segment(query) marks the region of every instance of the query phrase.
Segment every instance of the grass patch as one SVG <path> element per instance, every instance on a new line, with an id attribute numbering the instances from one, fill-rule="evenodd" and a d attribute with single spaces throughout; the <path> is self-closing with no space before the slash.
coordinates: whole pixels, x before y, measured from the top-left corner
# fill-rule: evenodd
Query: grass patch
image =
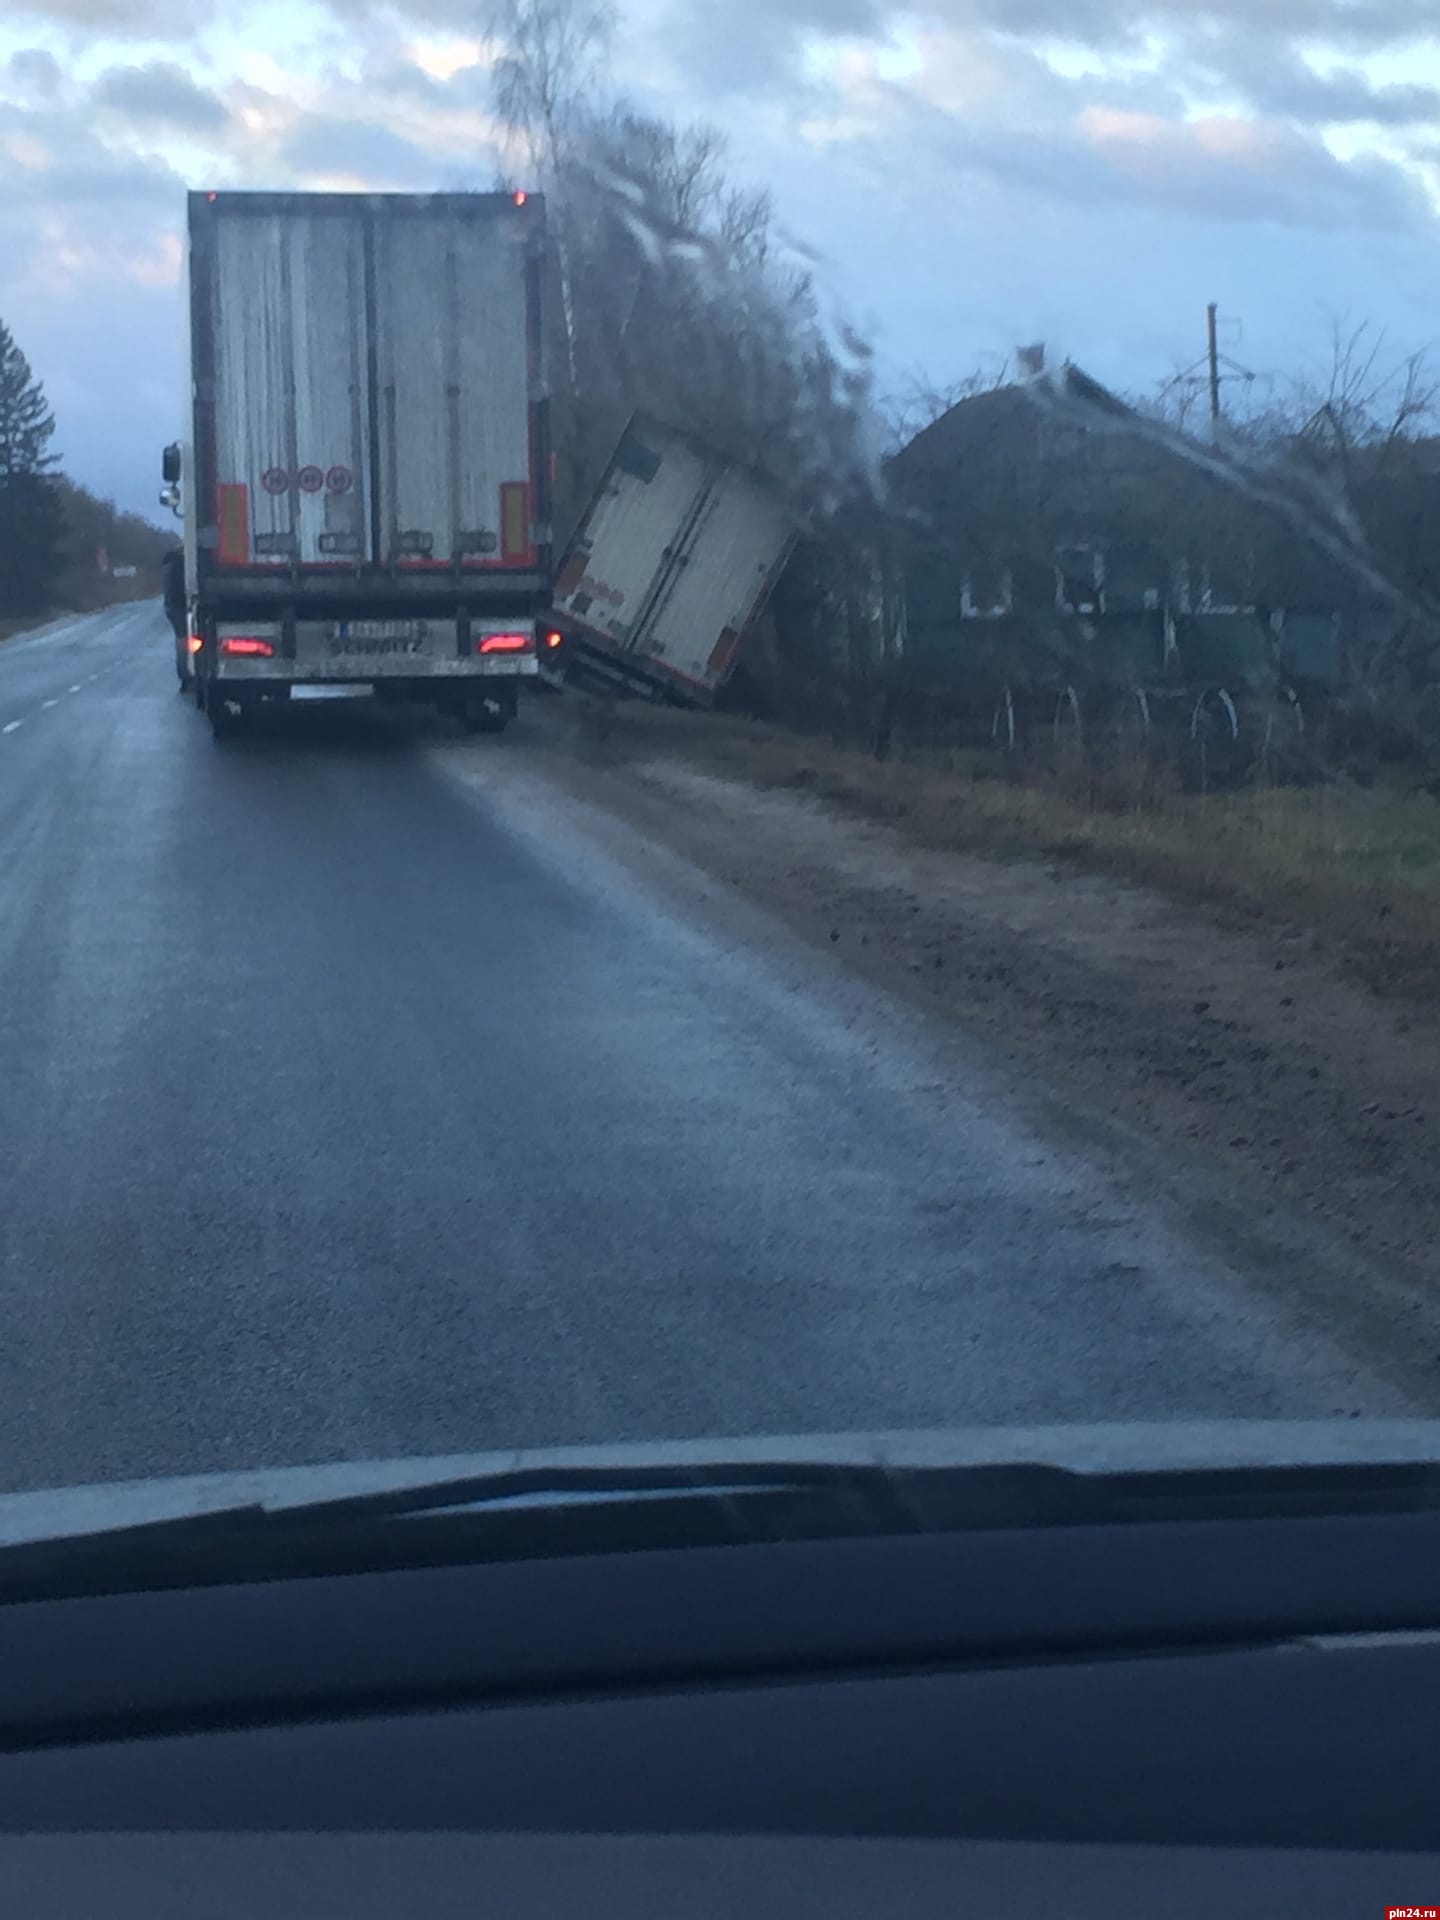
<path id="1" fill-rule="evenodd" d="M 1005 857 L 1046 857 L 1144 884 L 1171 896 L 1292 929 L 1298 925 L 1339 944 L 1362 976 L 1381 990 L 1423 994 L 1440 988 L 1440 805 L 1425 790 L 1365 789 L 1346 781 L 1303 789 L 1255 784 L 1230 793 L 1186 794 L 1172 768 L 1144 757 L 1107 766 L 934 749 L 901 750 L 882 764 L 859 749 L 747 720 L 634 707 L 614 716 L 613 731 L 634 750 L 667 751 L 765 787 L 806 792 L 868 819 L 886 822 L 920 845 Z"/>

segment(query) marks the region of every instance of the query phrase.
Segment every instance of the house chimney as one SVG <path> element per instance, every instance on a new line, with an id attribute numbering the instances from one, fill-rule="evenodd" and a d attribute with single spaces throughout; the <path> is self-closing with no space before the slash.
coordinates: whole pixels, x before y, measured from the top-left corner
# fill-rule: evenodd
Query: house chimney
<path id="1" fill-rule="evenodd" d="M 1035 379 L 1045 371 L 1045 347 L 1043 342 L 1017 348 L 1017 364 L 1022 377 Z"/>

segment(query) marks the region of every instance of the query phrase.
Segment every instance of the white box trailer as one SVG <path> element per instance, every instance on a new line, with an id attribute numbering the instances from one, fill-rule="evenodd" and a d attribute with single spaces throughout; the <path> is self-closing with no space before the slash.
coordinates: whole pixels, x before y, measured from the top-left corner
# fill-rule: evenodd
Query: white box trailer
<path id="1" fill-rule="evenodd" d="M 551 592 L 548 424 L 542 369 L 543 200 L 528 194 L 383 195 L 195 192 L 188 198 L 193 421 L 187 444 L 167 450 L 166 476 L 183 500 L 189 626 L 176 663 L 220 731 L 249 705 L 304 684 L 362 684 L 451 706 L 476 725 L 496 730 L 513 713 L 518 683 L 537 674 Z"/>
<path id="2" fill-rule="evenodd" d="M 700 448 L 685 436 L 637 416 L 627 427 L 612 461 L 558 568 L 554 612 L 577 668 L 632 690 L 706 705 L 714 699 L 736 664 L 744 634 L 762 610 L 795 540 L 794 519 L 776 490 L 760 477 Z"/>

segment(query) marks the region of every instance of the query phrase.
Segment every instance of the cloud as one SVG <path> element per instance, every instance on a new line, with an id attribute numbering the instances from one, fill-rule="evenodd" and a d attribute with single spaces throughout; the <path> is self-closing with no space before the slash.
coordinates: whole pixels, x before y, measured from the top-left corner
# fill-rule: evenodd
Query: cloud
<path id="1" fill-rule="evenodd" d="M 614 79 L 646 109 L 719 122 L 739 181 L 773 189 L 782 221 L 835 264 L 817 270 L 873 319 L 890 351 L 947 376 L 1031 336 L 1096 361 L 1100 375 L 1134 385 L 1136 367 L 1164 368 L 1209 298 L 1275 329 L 1277 357 L 1336 285 L 1364 287 L 1364 307 L 1403 344 L 1425 338 L 1440 303 L 1434 211 L 1414 182 L 1439 152 L 1440 90 L 1392 59 L 1382 86 L 1368 57 L 1435 23 L 1432 0 L 781 0 L 622 0 Z M 491 184 L 500 145 L 492 111 L 484 0 L 233 0 L 223 13 L 209 0 L 0 0 L 0 287 L 0 307 L 46 375 L 80 478 L 97 477 L 143 508 L 153 500 L 152 448 L 172 432 L 183 386 L 178 276 L 185 185 L 416 188 Z"/>
<path id="2" fill-rule="evenodd" d="M 86 95 L 68 92 L 64 100 L 6 110 L 0 142 L 0 309 L 46 387 L 59 422 L 57 445 L 74 476 L 147 512 L 156 509 L 155 449 L 175 433 L 183 393 L 182 306 L 177 294 L 182 265 L 183 178 L 164 159 L 115 146 L 112 129 L 94 114 Z"/>
<path id="3" fill-rule="evenodd" d="M 281 163 L 288 174 L 305 178 L 342 176 L 363 187 L 394 191 L 432 191 L 451 183 L 440 176 L 435 157 L 388 127 L 370 122 L 315 115 L 302 121 L 280 147 Z"/>
<path id="4" fill-rule="evenodd" d="M 1179 209 L 1197 218 L 1272 222 L 1309 229 L 1421 227 L 1429 216 L 1426 203 L 1404 174 L 1379 160 L 1341 162 L 1315 137 L 1281 124 L 1238 117 L 1214 116 L 1178 123 L 1151 114 L 1091 108 L 1079 117 L 1080 153 L 1064 139 L 1057 143 L 1055 182 L 1067 192 Z M 1082 164 L 1087 151 L 1104 171 Z"/>
<path id="5" fill-rule="evenodd" d="M 178 205 L 184 189 L 180 175 L 164 161 L 116 150 L 100 136 L 87 105 L 77 103 L 57 111 L 13 109 L 5 116 L 6 146 L 0 150 L 0 221 L 14 220 L 40 209 L 59 221 L 93 207 L 105 209 L 104 217 L 121 231 L 129 221 L 140 221 Z M 0 292 L 14 268 L 14 257 L 0 253 Z"/>
<path id="6" fill-rule="evenodd" d="M 1341 67 L 1321 76 L 1297 59 L 1278 59 L 1248 66 L 1241 82 L 1244 97 L 1262 110 L 1301 124 L 1326 125 L 1369 123 L 1393 127 L 1424 126 L 1440 119 L 1440 88 L 1422 84 L 1374 84 L 1358 69 Z"/>
<path id="7" fill-rule="evenodd" d="M 407 49 L 407 64 L 422 73 L 432 82 L 449 83 L 460 73 L 469 69 L 489 66 L 488 50 L 485 43 L 473 38 L 443 36 L 420 39 Z"/>
<path id="8" fill-rule="evenodd" d="M 1072 209 L 1078 217 L 1113 206 L 1151 209 L 1198 221 L 1246 226 L 1266 223 L 1315 232 L 1399 230 L 1429 240 L 1435 231 L 1432 208 L 1406 172 L 1376 156 L 1341 161 L 1318 136 L 1284 124 L 1222 114 L 1181 121 L 1137 107 L 1085 107 L 1073 119 L 1041 128 L 930 120 L 922 131 L 915 123 L 912 103 L 910 158 L 925 175 L 980 174 Z M 1139 260 L 1116 261 L 1117 282 L 1143 269 Z"/>
<path id="9" fill-rule="evenodd" d="M 22 100 L 44 101 L 58 97 L 63 90 L 64 78 L 60 65 L 51 52 L 42 48 L 22 48 L 13 53 L 0 69 L 0 87 L 8 96 Z"/>
<path id="10" fill-rule="evenodd" d="M 1276 32 L 1268 14 L 1258 27 L 1198 13 L 1163 51 L 1165 69 L 1193 102 L 1251 107 L 1260 114 L 1307 126 L 1370 124 L 1402 128 L 1432 122 L 1440 112 L 1440 87 L 1421 81 L 1379 83 L 1353 62 L 1330 64 L 1314 44 L 1302 50 L 1301 43 Z"/>
<path id="11" fill-rule="evenodd" d="M 1107 207 L 1146 207 L 1208 222 L 1284 224 L 1312 232 L 1368 227 L 1436 237 L 1432 207 L 1407 170 L 1374 153 L 1344 160 L 1331 151 L 1316 128 L 1281 114 L 1237 109 L 1196 111 L 1178 77 L 1121 71 L 1073 78 L 1058 72 L 1025 42 L 968 29 L 917 34 L 911 40 L 912 69 L 901 79 L 887 78 L 883 52 L 859 43 L 842 43 L 766 108 L 772 129 L 781 123 L 837 164 L 843 152 L 895 195 L 946 196 L 959 181 L 985 177 L 1088 217 Z M 1296 75 L 1281 73 L 1275 82 L 1277 96 Z"/>
<path id="12" fill-rule="evenodd" d="M 122 39 L 156 38 L 167 41 L 192 37 L 201 31 L 215 15 L 215 0 L 17 0 L 10 0 L 10 20 L 39 21 L 73 31 Z"/>
<path id="13" fill-rule="evenodd" d="M 226 106 L 215 94 L 198 85 L 180 65 L 158 61 L 144 65 L 115 67 L 106 71 L 94 85 L 92 98 L 98 106 L 115 111 L 134 122 L 157 123 L 192 132 L 216 131 L 230 119 Z"/>
<path id="14" fill-rule="evenodd" d="M 1166 76 L 1205 49 L 1224 50 L 1221 68 L 1230 82 L 1249 85 L 1257 98 L 1266 91 L 1273 48 L 1297 83 L 1304 69 L 1292 51 L 1297 42 L 1363 55 L 1435 35 L 1435 0 L 931 0 L 923 12 L 877 0 L 729 0 L 722 9 L 712 0 L 670 0 L 658 13 L 652 35 L 681 64 L 705 76 L 706 87 L 727 92 L 773 93 L 797 78 L 814 41 L 851 39 L 881 44 L 910 27 L 1032 48 L 1048 45 L 1085 49 L 1108 57 L 1143 56 Z M 1343 118 L 1399 116 L 1420 103 L 1408 88 L 1371 89 L 1354 73 L 1332 87 L 1331 98 Z M 1325 82 L 1313 76 L 1312 107 L 1319 107 Z M 1363 89 L 1377 109 L 1373 116 L 1359 111 Z"/>
<path id="15" fill-rule="evenodd" d="M 833 7 L 821 0 L 741 0 L 739 5 L 718 7 L 703 0 L 682 0 L 663 17 L 659 37 L 662 47 L 679 70 L 704 77 L 704 89 L 710 101 L 727 94 L 779 94 L 795 84 L 803 64 L 806 36 L 821 33 L 835 37 L 883 38 L 884 15 L 875 0 L 838 0 Z"/>
<path id="16" fill-rule="evenodd" d="M 0 150 L 0 313 L 79 296 L 81 288 L 92 301 L 107 304 L 114 287 L 136 277 L 155 279 L 163 235 L 176 229 L 183 210 L 184 182 L 163 158 L 118 149 L 107 140 L 86 99 L 79 97 L 48 106 L 11 107 L 4 116 Z"/>
<path id="17" fill-rule="evenodd" d="M 328 76 L 323 82 L 285 91 L 240 83 L 226 91 L 232 125 L 215 143 L 219 179 L 244 184 L 305 187 L 337 186 L 418 191 L 492 184 L 499 148 L 487 88 L 476 83 L 472 69 L 458 70 L 452 82 L 438 82 L 407 60 L 389 57 L 365 62 L 353 77 Z"/>
<path id="18" fill-rule="evenodd" d="M 1254 0 L 939 0 L 934 10 L 953 25 L 980 25 L 1021 38 L 1041 35 L 1059 42 L 1111 50 L 1143 43 L 1154 36 L 1219 26 L 1339 47 L 1371 50 L 1433 35 L 1435 24 L 1434 0 L 1264 0 L 1261 7 Z"/>

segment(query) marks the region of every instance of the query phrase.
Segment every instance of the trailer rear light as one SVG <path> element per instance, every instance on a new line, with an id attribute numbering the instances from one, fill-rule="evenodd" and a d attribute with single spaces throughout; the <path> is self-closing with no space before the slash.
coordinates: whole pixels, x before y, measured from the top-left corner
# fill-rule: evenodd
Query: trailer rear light
<path id="1" fill-rule="evenodd" d="M 263 638 L 247 636 L 229 636 L 220 641 L 220 654 L 235 657 L 251 657 L 274 658 L 275 650 L 273 643 Z"/>
<path id="2" fill-rule="evenodd" d="M 547 648 L 552 651 L 559 648 L 563 642 L 563 634 L 555 629 L 547 633 L 545 643 Z"/>
<path id="3" fill-rule="evenodd" d="M 475 652 L 482 654 L 527 652 L 534 650 L 534 635 L 527 632 L 505 632 L 482 635 L 475 643 Z"/>
<path id="4" fill-rule="evenodd" d="M 187 639 L 187 651 L 192 655 L 198 654 L 203 648 L 203 638 L 199 634 L 190 633 Z"/>

